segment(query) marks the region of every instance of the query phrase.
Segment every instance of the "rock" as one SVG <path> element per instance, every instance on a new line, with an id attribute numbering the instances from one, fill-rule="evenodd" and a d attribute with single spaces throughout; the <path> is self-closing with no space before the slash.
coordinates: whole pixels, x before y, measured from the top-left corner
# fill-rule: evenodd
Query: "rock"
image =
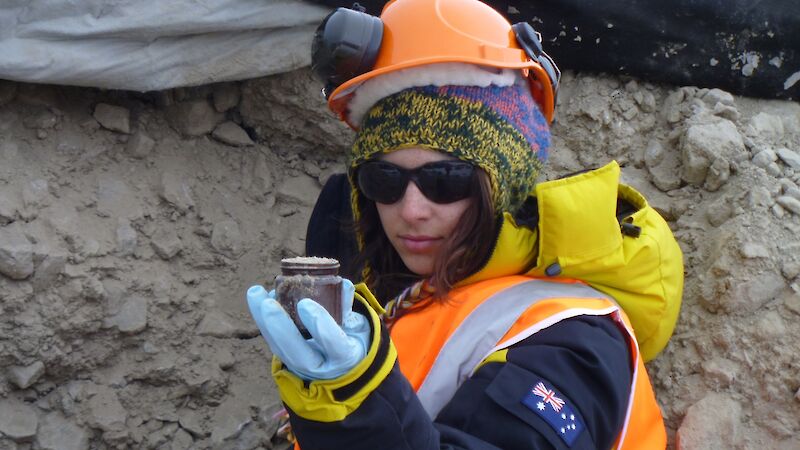
<path id="1" fill-rule="evenodd" d="M 52 129 L 58 124 L 58 116 L 44 106 L 40 106 L 31 111 L 23 120 L 23 125 L 27 128 L 42 131 Z"/>
<path id="2" fill-rule="evenodd" d="M 785 322 L 778 312 L 774 311 L 767 311 L 758 321 L 754 330 L 754 335 L 766 341 L 773 341 L 781 338 L 785 336 L 786 330 Z"/>
<path id="3" fill-rule="evenodd" d="M 221 370 L 227 370 L 233 367 L 236 363 L 236 359 L 232 352 L 224 348 L 220 348 L 215 351 L 214 356 Z"/>
<path id="4" fill-rule="evenodd" d="M 711 225 L 717 227 L 729 219 L 734 214 L 733 206 L 728 198 L 723 197 L 709 205 L 706 211 L 707 219 Z"/>
<path id="5" fill-rule="evenodd" d="M 771 210 L 776 218 L 781 219 L 785 216 L 785 209 L 778 204 L 774 204 L 771 208 Z"/>
<path id="6" fill-rule="evenodd" d="M 169 450 L 188 450 L 193 447 L 194 441 L 191 434 L 187 432 L 182 429 L 178 429 L 175 433 L 170 444 Z"/>
<path id="7" fill-rule="evenodd" d="M 95 108 L 93 116 L 104 128 L 128 134 L 130 133 L 130 111 L 123 107 L 103 103 L 99 103 Z"/>
<path id="8" fill-rule="evenodd" d="M 656 140 L 650 140 L 645 150 L 644 155 L 644 160 L 647 167 L 651 168 L 655 167 L 661 163 L 664 158 L 665 150 L 663 146 L 660 141 Z"/>
<path id="9" fill-rule="evenodd" d="M 41 361 L 37 361 L 32 364 L 27 366 L 11 366 L 8 370 L 8 376 L 9 380 L 20 389 L 26 389 L 35 383 L 45 372 L 45 366 Z"/>
<path id="10" fill-rule="evenodd" d="M 740 112 L 734 106 L 726 105 L 721 103 L 717 103 L 713 108 L 713 114 L 717 116 L 725 118 L 732 121 L 738 121 L 741 116 Z"/>
<path id="11" fill-rule="evenodd" d="M 257 449 L 262 446 L 264 431 L 257 423 L 251 422 L 245 426 L 233 440 L 226 442 L 224 447 L 231 450 Z M 279 441 L 271 448 L 274 450 L 282 450 L 280 449 L 290 450 L 294 447 L 292 443 L 287 449 L 284 444 Z"/>
<path id="12" fill-rule="evenodd" d="M 747 204 L 752 210 L 761 207 L 769 207 L 775 204 L 775 200 L 772 198 L 772 194 L 768 189 L 763 186 L 754 186 L 747 194 Z"/>
<path id="13" fill-rule="evenodd" d="M 17 89 L 17 85 L 15 82 L 4 80 L 0 80 L 0 106 L 4 106 L 12 101 L 16 95 Z"/>
<path id="14" fill-rule="evenodd" d="M 144 158 L 150 154 L 155 146 L 155 142 L 151 137 L 140 131 L 138 131 L 132 135 L 126 144 L 126 150 L 128 154 L 135 158 Z"/>
<path id="15" fill-rule="evenodd" d="M 777 178 L 782 176 L 782 171 L 779 165 L 775 162 L 771 163 L 765 168 L 766 172 L 772 176 Z"/>
<path id="16" fill-rule="evenodd" d="M 109 217 L 129 219 L 134 220 L 142 217 L 144 213 L 138 200 L 132 191 L 123 180 L 108 176 L 104 176 L 98 181 L 97 194 L 97 214 L 101 217 Z"/>
<path id="17" fill-rule="evenodd" d="M 798 187 L 797 186 L 797 185 L 787 178 L 788 179 L 783 179 L 779 180 L 780 191 L 786 193 L 789 189 Z"/>
<path id="18" fill-rule="evenodd" d="M 729 449 L 735 448 L 739 440 L 741 408 L 737 402 L 723 394 L 712 393 L 700 400 L 689 408 L 677 432 L 676 438 L 677 442 L 676 448 L 683 450 Z"/>
<path id="19" fill-rule="evenodd" d="M 656 107 L 656 100 L 654 95 L 649 91 L 644 91 L 640 97 L 636 97 L 634 98 L 637 103 L 644 112 L 651 113 L 655 111 Z"/>
<path id="20" fill-rule="evenodd" d="M 770 254 L 766 247 L 760 244 L 751 242 L 746 242 L 740 249 L 740 253 L 743 257 L 748 259 L 763 258 L 768 258 Z"/>
<path id="21" fill-rule="evenodd" d="M 155 233 L 151 240 L 151 244 L 158 255 L 160 257 L 165 260 L 169 260 L 181 252 L 183 244 L 176 232 L 173 228 L 162 228 Z"/>
<path id="22" fill-rule="evenodd" d="M 138 296 L 132 296 L 123 302 L 118 312 L 108 319 L 107 318 L 106 326 L 115 326 L 120 332 L 128 334 L 135 334 L 141 332 L 147 327 L 148 313 L 148 299 Z"/>
<path id="23" fill-rule="evenodd" d="M 119 401 L 116 392 L 110 388 L 103 386 L 98 386 L 97 392 L 89 398 L 88 402 L 89 414 L 88 421 L 91 426 L 102 430 L 108 432 L 120 431 L 124 429 L 128 414 Z"/>
<path id="24" fill-rule="evenodd" d="M 784 147 L 776 150 L 777 155 L 784 163 L 790 167 L 795 170 L 800 170 L 800 155 L 796 152 Z"/>
<path id="25" fill-rule="evenodd" d="M 16 217 L 19 210 L 23 208 L 22 204 L 18 196 L 17 196 L 9 189 L 5 188 L 0 190 L 0 226 L 4 226 L 16 220 Z"/>
<path id="26" fill-rule="evenodd" d="M 167 108 L 166 116 L 169 123 L 176 131 L 185 136 L 201 136 L 210 133 L 223 119 L 224 115 L 218 112 L 205 100 L 192 100 L 190 101 L 177 103 L 172 105 Z"/>
<path id="27" fill-rule="evenodd" d="M 36 437 L 36 442 L 42 450 L 84 450 L 89 448 L 89 436 L 86 430 L 73 423 L 66 419 L 59 413 L 54 412 L 46 415 L 41 421 Z"/>
<path id="28" fill-rule="evenodd" d="M 160 421 L 155 420 L 147 423 L 152 425 L 154 429 L 152 433 L 149 434 L 146 439 L 147 444 L 148 444 L 146 448 L 156 448 L 160 449 L 165 448 L 170 448 L 165 445 L 171 441 L 173 436 L 178 429 L 178 424 L 174 423 L 168 423 L 160 427 Z"/>
<path id="29" fill-rule="evenodd" d="M 211 437 L 212 445 L 219 445 L 225 441 L 234 439 L 239 435 L 246 425 L 252 421 L 249 410 L 249 405 L 245 402 L 240 400 L 234 396 L 230 396 L 217 407 L 214 410 L 214 414 L 211 421 Z"/>
<path id="30" fill-rule="evenodd" d="M 795 186 L 789 186 L 784 190 L 784 194 L 786 195 L 794 198 L 800 200 L 800 188 L 799 188 Z"/>
<path id="31" fill-rule="evenodd" d="M 49 199 L 49 185 L 47 181 L 43 179 L 36 179 L 24 184 L 22 191 L 22 198 L 24 207 L 35 209 L 48 206 L 50 204 Z"/>
<path id="32" fill-rule="evenodd" d="M 207 419 L 205 415 L 202 411 L 186 409 L 179 412 L 179 418 L 178 422 L 181 427 L 190 433 L 195 437 L 203 438 L 209 434 L 206 424 Z"/>
<path id="33" fill-rule="evenodd" d="M 75 207 L 65 202 L 58 202 L 46 209 L 44 214 L 45 220 L 55 233 L 72 246 L 77 242 L 81 240 L 79 218 L 78 213 Z"/>
<path id="34" fill-rule="evenodd" d="M 719 122 L 708 124 L 696 124 L 689 127 L 681 139 L 680 145 L 683 164 L 682 179 L 687 182 L 697 185 L 701 185 L 705 182 L 709 169 L 716 160 L 720 159 L 726 162 L 739 159 L 746 152 L 742 138 L 734 124 L 728 120 L 722 118 Z M 724 164 L 720 163 L 714 170 L 719 171 L 723 170 Z"/>
<path id="35" fill-rule="evenodd" d="M 0 228 L 0 273 L 10 278 L 17 280 L 22 280 L 28 278 L 34 273 L 33 254 L 33 249 L 30 242 L 19 228 L 14 226 Z"/>
<path id="36" fill-rule="evenodd" d="M 0 399 L 0 433 L 8 437 L 17 442 L 27 441 L 35 436 L 38 424 L 38 418 L 35 410 L 26 404 L 12 398 Z"/>
<path id="37" fill-rule="evenodd" d="M 313 206 L 315 203 L 321 189 L 318 183 L 315 179 L 301 173 L 300 175 L 292 177 L 288 177 L 278 189 L 278 194 L 284 198 L 296 201 L 307 206 Z"/>
<path id="38" fill-rule="evenodd" d="M 784 129 L 783 122 L 779 116 L 763 112 L 760 112 L 750 119 L 749 125 L 750 129 L 756 134 L 762 135 L 775 140 L 780 139 L 784 133 Z"/>
<path id="39" fill-rule="evenodd" d="M 238 105 L 240 98 L 240 91 L 237 85 L 233 83 L 222 83 L 215 86 L 212 92 L 213 104 L 215 109 L 219 112 L 224 112 Z"/>
<path id="40" fill-rule="evenodd" d="M 99 301 L 107 298 L 107 294 L 105 288 L 103 284 L 100 280 L 93 276 L 92 276 L 83 281 L 83 288 L 81 293 L 86 299 Z"/>
<path id="41" fill-rule="evenodd" d="M 661 113 L 668 122 L 672 124 L 679 122 L 683 117 L 682 108 L 683 110 L 683 104 L 686 99 L 686 94 L 683 89 L 678 89 L 669 94 L 666 99 L 665 99 L 661 108 Z"/>
<path id="42" fill-rule="evenodd" d="M 210 336 L 222 338 L 247 337 L 255 336 L 259 334 L 257 327 L 252 326 L 249 322 L 244 322 L 233 319 L 226 314 L 219 311 L 212 310 L 206 314 L 197 327 L 196 334 L 203 336 Z"/>
<path id="43" fill-rule="evenodd" d="M 179 210 L 185 212 L 194 207 L 194 202 L 190 187 L 176 174 L 168 172 L 163 172 L 161 179 L 161 183 L 159 195 L 163 199 L 168 203 Z"/>
<path id="44" fill-rule="evenodd" d="M 784 297 L 784 304 L 786 308 L 795 313 L 800 315 L 800 293 L 796 292 L 793 292 L 788 295 Z"/>
<path id="45" fill-rule="evenodd" d="M 715 159 L 708 170 L 705 182 L 703 186 L 707 191 L 714 192 L 720 189 L 728 180 L 730 176 L 730 165 L 728 161 L 723 159 Z"/>
<path id="46" fill-rule="evenodd" d="M 51 252 L 45 256 L 43 260 L 36 266 L 33 281 L 34 287 L 38 290 L 44 290 L 54 286 L 56 282 L 65 270 L 67 259 L 67 254 Z"/>
<path id="47" fill-rule="evenodd" d="M 753 279 L 745 281 L 741 281 L 731 280 L 732 287 L 723 294 L 723 298 L 720 299 L 721 305 L 729 312 L 752 312 L 762 307 L 765 303 L 774 298 L 786 287 L 786 282 L 781 274 L 773 272 L 763 272 Z"/>
<path id="48" fill-rule="evenodd" d="M 234 122 L 228 121 L 217 126 L 212 133 L 212 137 L 221 142 L 229 145 L 237 147 L 251 146 L 255 144 L 250 138 L 246 131 Z"/>
<path id="49" fill-rule="evenodd" d="M 784 276 L 787 280 L 792 280 L 800 275 L 800 261 L 794 260 L 792 261 L 788 261 L 783 264 L 781 271 Z"/>
<path id="50" fill-rule="evenodd" d="M 136 231 L 127 220 L 121 220 L 116 230 L 116 236 L 117 244 L 116 248 L 117 252 L 120 256 L 125 256 L 133 254 L 136 248 L 138 241 L 138 236 Z"/>
<path id="51" fill-rule="evenodd" d="M 759 152 L 754 156 L 752 161 L 755 165 L 759 167 L 766 168 L 770 164 L 777 160 L 777 156 L 775 152 L 769 149 L 766 149 Z"/>
<path id="52" fill-rule="evenodd" d="M 713 107 L 718 103 L 725 105 L 734 105 L 734 98 L 732 94 L 727 92 L 720 89 L 715 88 L 708 90 L 702 98 L 708 105 Z"/>
<path id="53" fill-rule="evenodd" d="M 200 391 L 212 393 L 215 398 L 219 399 L 223 393 L 227 392 L 227 382 L 225 379 L 225 374 L 221 371 L 217 365 L 207 361 L 195 362 L 192 366 L 191 371 L 183 371 L 181 377 L 183 382 L 188 389 L 181 397 L 192 392 Z M 218 405 L 218 401 L 213 403 Z"/>
<path id="54" fill-rule="evenodd" d="M 766 188 L 762 186 L 755 186 L 749 191 L 747 195 L 748 201 L 748 206 L 752 209 L 759 207 L 768 207 L 772 206 L 775 202 L 770 191 Z"/>
<path id="55" fill-rule="evenodd" d="M 213 248 L 220 253 L 231 258 L 239 256 L 244 251 L 243 241 L 238 223 L 233 220 L 225 220 L 215 224 L 211 236 L 211 243 Z"/>
<path id="56" fill-rule="evenodd" d="M 800 200 L 793 197 L 787 196 L 781 196 L 776 199 L 777 203 L 782 207 L 790 211 L 796 215 L 800 215 Z"/>
<path id="57" fill-rule="evenodd" d="M 736 363 L 724 358 L 717 358 L 704 362 L 702 365 L 703 374 L 709 379 L 714 381 L 723 387 L 729 386 L 734 382 L 737 373 L 739 369 Z"/>

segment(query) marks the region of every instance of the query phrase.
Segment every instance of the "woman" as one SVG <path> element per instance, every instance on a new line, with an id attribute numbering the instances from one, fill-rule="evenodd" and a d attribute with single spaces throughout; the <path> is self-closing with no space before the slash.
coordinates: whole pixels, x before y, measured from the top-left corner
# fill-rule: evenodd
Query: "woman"
<path id="1" fill-rule="evenodd" d="M 314 68 L 324 76 L 330 107 L 358 132 L 350 154 L 350 178 L 364 284 L 343 283 L 346 315 L 340 327 L 312 298 L 298 302 L 298 314 L 313 338 L 306 341 L 278 303 L 258 285 L 247 291 L 250 310 L 275 356 L 272 370 L 301 448 L 425 449 L 440 448 L 665 448 L 666 434 L 631 323 L 615 300 L 680 297 L 680 253 L 668 229 L 634 190 L 618 185 L 619 168 L 615 163 L 570 178 L 535 184 L 547 154 L 558 74 L 529 25 L 512 25 L 478 0 L 397 0 L 386 5 L 380 19 L 350 11 L 336 11 L 321 25 L 315 46 Z M 671 332 L 677 309 L 660 307 L 669 314 L 644 312 L 657 323 L 648 325 L 648 351 L 662 348 Z M 349 34 L 369 37 L 360 45 Z M 657 253 L 641 242 L 656 243 Z"/>

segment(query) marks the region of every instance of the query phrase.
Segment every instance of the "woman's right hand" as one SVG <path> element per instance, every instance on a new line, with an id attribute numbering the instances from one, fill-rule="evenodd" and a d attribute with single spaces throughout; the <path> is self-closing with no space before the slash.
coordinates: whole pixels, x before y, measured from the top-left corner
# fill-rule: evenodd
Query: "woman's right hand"
<path id="1" fill-rule="evenodd" d="M 352 311 L 354 288 L 352 283 L 345 279 L 342 284 L 343 314 L 342 326 L 338 325 L 325 308 L 311 299 L 302 299 L 297 304 L 297 314 L 311 335 L 311 339 L 305 339 L 287 313 L 275 299 L 273 291 L 267 292 L 261 285 L 255 285 L 247 290 L 247 300 L 249 309 L 262 335 L 272 351 L 291 372 L 307 380 L 335 379 L 345 374 L 355 367 L 365 356 L 370 344 L 370 327 L 366 317 Z"/>

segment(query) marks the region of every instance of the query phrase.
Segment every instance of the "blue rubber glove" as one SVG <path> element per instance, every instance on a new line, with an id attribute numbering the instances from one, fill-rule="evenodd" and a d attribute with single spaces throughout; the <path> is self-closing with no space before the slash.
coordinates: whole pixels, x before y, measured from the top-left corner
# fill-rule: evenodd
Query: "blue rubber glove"
<path id="1" fill-rule="evenodd" d="M 334 379 L 347 373 L 365 357 L 370 344 L 370 327 L 366 317 L 352 311 L 354 292 L 353 283 L 343 278 L 342 287 L 342 299 L 343 323 L 341 328 L 322 306 L 310 299 L 302 299 L 297 304 L 297 314 L 313 338 L 306 340 L 286 312 L 275 299 L 274 291 L 267 292 L 260 284 L 250 287 L 247 292 L 247 300 L 250 311 L 258 327 L 274 355 L 278 356 L 290 371 L 306 380 Z"/>

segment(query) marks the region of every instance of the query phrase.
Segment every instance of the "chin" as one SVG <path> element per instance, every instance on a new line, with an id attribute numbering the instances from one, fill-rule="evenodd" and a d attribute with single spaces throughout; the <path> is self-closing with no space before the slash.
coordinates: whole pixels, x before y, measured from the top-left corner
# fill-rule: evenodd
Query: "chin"
<path id="1" fill-rule="evenodd" d="M 421 276 L 428 276 L 432 274 L 433 270 L 433 258 L 425 256 L 425 257 L 415 255 L 412 256 L 401 258 L 408 269 L 415 274 Z"/>

